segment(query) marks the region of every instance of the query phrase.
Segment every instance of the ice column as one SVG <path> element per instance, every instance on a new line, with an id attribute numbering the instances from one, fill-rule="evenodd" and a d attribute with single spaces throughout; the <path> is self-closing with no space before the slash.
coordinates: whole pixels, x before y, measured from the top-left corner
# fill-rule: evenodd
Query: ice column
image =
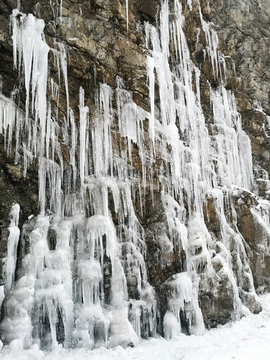
<path id="1" fill-rule="evenodd" d="M 236 108 L 236 103 L 234 95 L 231 91 L 226 90 L 222 85 L 220 88 L 216 90 L 211 89 L 210 96 L 213 108 L 214 124 L 212 127 L 213 133 L 212 141 L 213 147 L 212 156 L 216 157 L 217 165 L 217 173 L 220 183 L 228 187 L 232 184 L 251 190 L 253 183 L 252 161 L 250 140 L 241 127 L 241 117 Z"/>
<path id="2" fill-rule="evenodd" d="M 86 140 L 85 142 L 86 137 L 87 119 L 87 115 L 90 109 L 86 106 L 84 106 L 84 91 L 82 87 L 80 87 L 80 102 L 79 106 L 80 112 L 80 172 L 81 186 L 84 182 L 85 171 L 86 155 Z"/>
<path id="3" fill-rule="evenodd" d="M 165 337 L 169 339 L 175 337 L 181 331 L 198 335 L 202 335 L 204 331 L 204 326 L 201 311 L 198 304 L 197 293 L 193 286 L 191 279 L 186 272 L 181 272 L 183 273 L 176 274 L 166 281 L 168 297 L 168 310 L 164 318 L 164 329 Z"/>
<path id="4" fill-rule="evenodd" d="M 72 222 L 67 220 L 63 220 L 59 222 L 55 221 L 51 230 L 55 234 L 53 239 L 55 244 L 51 243 L 50 245 L 51 249 L 46 248 L 44 268 L 41 268 L 36 282 L 36 297 L 37 305 L 42 304 L 40 311 L 46 311 L 48 316 L 50 326 L 52 341 L 52 347 L 54 347 L 58 344 L 56 326 L 60 321 L 59 317 L 61 317 L 64 329 L 64 342 L 65 346 L 71 346 L 71 336 L 73 328 L 73 312 L 72 289 L 71 259 L 72 251 L 70 247 L 72 226 Z"/>
<path id="5" fill-rule="evenodd" d="M 17 248 L 19 240 L 20 235 L 20 231 L 18 227 L 20 207 L 18 204 L 14 204 L 9 214 L 10 224 L 8 228 L 9 232 L 10 232 L 8 240 L 8 246 L 7 257 L 5 265 L 5 295 L 9 294 L 10 291 L 14 282 L 16 264 L 17 256 Z"/>
<path id="6" fill-rule="evenodd" d="M 23 68 L 25 75 L 26 103 L 26 120 L 28 120 L 30 96 L 30 88 L 32 92 L 32 101 L 31 112 L 35 118 L 35 124 L 32 131 L 32 140 L 31 140 L 33 152 L 36 153 L 38 146 L 38 153 L 43 155 L 44 151 L 44 147 L 46 123 L 47 102 L 46 98 L 48 63 L 48 57 L 49 47 L 44 40 L 43 35 L 43 30 L 45 25 L 43 19 L 37 19 L 30 13 L 27 17 L 16 9 L 12 13 L 13 34 L 14 66 L 17 67 L 18 63 L 17 58 L 19 58 L 19 71 L 23 60 Z M 37 136 L 37 132 L 40 132 L 38 141 Z M 19 53 L 17 57 L 16 51 Z"/>
<path id="7" fill-rule="evenodd" d="M 11 155 L 12 145 L 13 132 L 15 128 L 18 130 L 20 129 L 20 114 L 13 101 L 0 94 L 0 134 L 4 134 L 4 148 L 8 155 Z M 18 147 L 16 141 L 16 151 Z M 17 137 L 16 135 L 16 139 L 17 141 Z M 17 151 L 16 154 L 17 156 Z"/>
<path id="8" fill-rule="evenodd" d="M 126 17 L 127 31 L 128 33 L 129 27 L 129 20 L 128 7 L 129 3 L 128 5 L 128 0 L 126 0 Z"/>

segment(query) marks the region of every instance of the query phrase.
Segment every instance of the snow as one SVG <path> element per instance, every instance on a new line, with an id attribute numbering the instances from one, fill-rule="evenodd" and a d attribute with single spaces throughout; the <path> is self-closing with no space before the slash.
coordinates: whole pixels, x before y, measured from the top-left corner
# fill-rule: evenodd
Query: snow
<path id="1" fill-rule="evenodd" d="M 9 346 L 4 346 L 0 353 L 1 360 L 63 360 L 79 360 L 90 359 L 97 360 L 179 360 L 227 360 L 231 359 L 238 360 L 253 360 L 256 358 L 260 360 L 268 360 L 270 355 L 270 346 L 269 342 L 270 330 L 270 294 L 260 297 L 263 307 L 262 313 L 255 315 L 249 315 L 234 323 L 230 323 L 208 331 L 202 336 L 187 336 L 183 334 L 174 336 L 172 340 L 166 340 L 162 338 L 153 338 L 147 341 L 143 339 L 140 344 L 134 348 L 128 347 L 125 349 L 119 346 L 111 349 L 107 349 L 103 347 L 93 350 L 87 348 L 83 348 L 71 350 L 67 350 L 58 345 L 52 352 L 42 352 L 35 343 L 30 349 L 22 350 L 22 345 L 19 339 L 11 342 Z"/>

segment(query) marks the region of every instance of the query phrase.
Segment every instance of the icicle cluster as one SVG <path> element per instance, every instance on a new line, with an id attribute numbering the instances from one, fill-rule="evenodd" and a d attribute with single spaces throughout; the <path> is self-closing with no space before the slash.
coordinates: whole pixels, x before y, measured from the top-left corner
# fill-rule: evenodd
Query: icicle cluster
<path id="1" fill-rule="evenodd" d="M 21 237 L 22 261 L 18 281 L 14 283 L 14 268 L 18 237 L 17 219 L 18 205 L 13 207 L 14 221 L 10 228 L 10 249 L 7 259 L 4 316 L 1 325 L 6 342 L 19 338 L 26 347 L 35 342 L 54 347 L 60 342 L 68 346 L 111 346 L 137 344 L 140 338 L 156 335 L 158 311 L 155 292 L 149 283 L 145 262 L 146 250 L 144 230 L 136 215 L 135 206 L 137 202 L 143 216 L 145 191 L 149 187 L 153 199 L 154 186 L 161 194 L 162 204 L 167 220 L 168 236 L 163 240 L 174 252 L 185 256 L 182 272 L 174 275 L 164 283 L 168 293 L 166 308 L 160 323 L 166 339 L 173 338 L 181 332 L 201 334 L 204 330 L 202 313 L 198 301 L 198 294 L 201 288 L 211 292 L 210 280 L 218 286 L 219 279 L 229 279 L 234 305 L 233 318 L 238 319 L 246 310 L 240 299 L 239 288 L 243 272 L 249 280 L 248 293 L 256 299 L 251 273 L 246 256 L 236 255 L 237 271 L 233 269 L 231 251 L 232 245 L 237 254 L 245 254 L 242 238 L 227 221 L 225 213 L 228 209 L 235 213 L 230 194 L 237 188 L 252 189 L 253 181 L 250 141 L 241 127 L 241 118 L 236 109 L 234 95 L 222 85 L 226 70 L 222 66 L 222 54 L 218 53 L 217 35 L 201 14 L 201 26 L 205 34 L 207 52 L 214 74 L 221 84 L 216 90 L 210 89 L 214 123 L 206 124 L 200 100 L 200 72 L 191 60 L 183 29 L 184 18 L 179 0 L 174 0 L 172 9 L 166 0 L 161 3 L 159 29 L 147 23 L 145 29 L 147 52 L 146 64 L 150 109 L 149 113 L 135 103 L 130 92 L 125 89 L 123 80 L 118 78 L 115 92 L 106 84 L 100 84 L 97 91 L 96 111 L 92 113 L 85 103 L 84 88 L 79 88 L 79 122 L 75 121 L 74 113 L 70 106 L 65 45 L 55 42 L 53 50 L 48 48 L 43 35 L 44 22 L 14 10 L 12 18 L 14 53 L 14 65 L 24 74 L 26 95 L 25 114 L 12 101 L 0 94 L 0 132 L 4 135 L 6 152 L 10 155 L 15 148 L 15 162 L 21 165 L 25 175 L 30 162 L 38 160 L 40 215 L 24 224 Z M 51 105 L 47 93 L 54 99 L 59 100 L 60 73 L 63 79 L 66 93 L 67 113 L 61 124 L 52 116 Z M 212 202 L 220 225 L 219 238 L 210 233 L 205 224 L 205 207 L 208 201 Z M 53 52 L 59 75 L 59 84 L 48 77 L 47 62 L 49 50 Z M 118 150 L 114 147 L 112 127 L 117 121 L 121 140 Z M 136 144 L 142 170 L 135 169 L 132 153 Z M 64 167 L 62 147 L 68 150 L 70 160 L 69 167 Z M 113 109 L 112 98 L 116 98 L 117 110 Z M 126 1 L 127 25 L 128 31 L 128 1 Z M 215 272 L 216 264 L 220 265 L 219 275 Z M 191 11 L 193 3 L 186 1 Z M 156 86 L 158 86 L 158 103 L 156 99 Z M 145 129 L 146 120 L 148 124 L 148 134 Z"/>

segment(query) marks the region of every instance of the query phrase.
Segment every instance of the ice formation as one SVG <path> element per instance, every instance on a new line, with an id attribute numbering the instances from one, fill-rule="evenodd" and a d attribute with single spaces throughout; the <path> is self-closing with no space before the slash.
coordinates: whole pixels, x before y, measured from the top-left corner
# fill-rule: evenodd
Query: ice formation
<path id="1" fill-rule="evenodd" d="M 238 319 L 246 310 L 240 298 L 238 287 L 243 272 L 250 278 L 251 271 L 245 257 L 237 258 L 238 272 L 233 270 L 229 239 L 233 239 L 235 249 L 245 253 L 241 236 L 228 224 L 223 203 L 234 212 L 230 193 L 241 188 L 252 190 L 253 182 L 250 141 L 241 127 L 241 118 L 236 108 L 234 94 L 223 86 L 225 71 L 222 55 L 218 53 L 217 35 L 201 15 L 202 30 L 205 34 L 208 55 L 215 77 L 221 81 L 218 89 L 210 89 L 213 114 L 210 136 L 200 101 L 200 71 L 191 60 L 183 31 L 183 16 L 180 2 L 175 0 L 171 9 L 167 0 L 161 2 L 159 30 L 146 22 L 144 26 L 147 50 L 146 64 L 150 111 L 146 111 L 136 104 L 121 78 L 116 78 L 117 86 L 115 91 L 105 83 L 99 85 L 96 97 L 96 113 L 91 113 L 85 103 L 84 88 L 79 89 L 79 126 L 69 104 L 66 50 L 63 44 L 55 42 L 53 50 L 47 45 L 43 34 L 44 22 L 31 14 L 25 15 L 14 9 L 12 16 L 14 64 L 23 74 L 26 93 L 26 112 L 22 112 L 12 100 L 0 95 L 0 132 L 4 134 L 6 153 L 15 145 L 15 162 L 21 165 L 25 175 L 29 164 L 36 158 L 38 162 L 40 216 L 31 219 L 22 226 L 21 237 L 22 258 L 17 281 L 13 282 L 19 233 L 18 224 L 19 205 L 13 205 L 11 219 L 8 256 L 6 262 L 6 275 L 5 290 L 0 287 L 0 304 L 4 299 L 2 328 L 4 342 L 20 339 L 26 348 L 35 342 L 44 347 L 53 347 L 62 342 L 66 347 L 75 346 L 91 347 L 137 344 L 141 338 L 156 335 L 159 312 L 156 301 L 155 291 L 149 283 L 145 261 L 145 233 L 134 208 L 135 202 L 139 202 L 140 212 L 144 211 L 144 190 L 148 185 L 153 193 L 154 186 L 154 162 L 157 156 L 161 159 L 159 167 L 155 171 L 168 226 L 168 236 L 162 240 L 166 246 L 185 254 L 186 262 L 180 272 L 167 279 L 164 285 L 168 295 L 161 331 L 167 339 L 173 338 L 181 332 L 202 334 L 204 330 L 202 313 L 198 301 L 199 286 L 209 289 L 208 278 L 218 281 L 214 269 L 216 263 L 222 264 L 219 276 L 230 279 L 234 304 L 234 318 Z M 48 90 L 53 98 L 59 97 L 59 86 L 48 75 L 48 52 L 53 51 L 66 90 L 67 112 L 61 125 L 52 114 Z M 220 240 L 215 239 L 206 228 L 203 209 L 209 198 L 213 203 L 220 224 Z M 117 151 L 113 146 L 113 124 L 118 120 L 119 134 L 128 144 Z M 137 146 L 141 164 L 141 174 L 132 165 L 132 144 Z M 61 146 L 68 148 L 70 160 L 69 167 L 65 169 Z M 148 119 L 150 144 L 146 147 L 144 120 Z M 257 298 L 251 278 L 248 292 Z M 155 103 L 156 84 L 158 84 L 159 108 Z M 117 111 L 113 110 L 112 97 L 116 99 Z M 169 52 L 173 54 L 174 64 L 170 65 Z M 113 220 L 112 208 L 118 219 L 117 223 Z M 128 31 L 128 1 L 126 1 L 127 25 Z M 186 2 L 192 12 L 191 0 Z M 214 252 L 218 245 L 219 253 Z"/>
<path id="2" fill-rule="evenodd" d="M 8 227 L 9 232 L 7 258 L 5 264 L 5 271 L 4 269 L 5 275 L 5 294 L 9 294 L 15 279 L 15 272 L 17 256 L 17 249 L 20 235 L 20 231 L 18 227 L 20 207 L 18 204 L 14 204 L 9 214 L 10 222 L 9 229 Z"/>
<path id="3" fill-rule="evenodd" d="M 129 19 L 128 8 L 128 4 L 129 6 L 128 0 L 126 0 L 126 17 L 127 31 L 128 33 L 129 27 Z"/>

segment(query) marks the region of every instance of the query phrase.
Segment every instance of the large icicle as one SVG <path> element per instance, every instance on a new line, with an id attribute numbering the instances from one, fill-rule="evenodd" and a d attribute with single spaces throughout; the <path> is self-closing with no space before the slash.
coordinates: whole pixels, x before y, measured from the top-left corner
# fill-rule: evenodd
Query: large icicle
<path id="1" fill-rule="evenodd" d="M 10 224 L 8 228 L 9 232 L 7 255 L 5 266 L 5 295 L 8 295 L 10 292 L 15 279 L 15 273 L 17 257 L 17 249 L 20 235 L 20 231 L 18 227 L 20 207 L 18 204 L 14 204 L 9 214 Z"/>
<path id="2" fill-rule="evenodd" d="M 222 185 L 229 186 L 232 184 L 251 190 L 253 183 L 253 179 L 252 162 L 250 141 L 248 137 L 241 128 L 241 118 L 239 113 L 237 112 L 235 98 L 233 94 L 222 86 L 217 91 L 211 90 L 211 99 L 213 107 L 214 123 L 212 127 L 213 131 L 213 147 L 216 151 L 217 170 L 217 174 Z"/>
<path id="3" fill-rule="evenodd" d="M 32 147 L 35 154 L 38 146 L 38 152 L 43 156 L 44 149 L 46 122 L 46 117 L 47 101 L 46 97 L 49 47 L 44 40 L 43 35 L 43 30 L 45 25 L 43 19 L 37 19 L 31 14 L 26 16 L 15 9 L 12 16 L 13 31 L 14 59 L 14 65 L 17 66 L 17 56 L 16 51 L 17 49 L 20 67 L 23 61 L 23 68 L 25 76 L 26 100 L 26 119 L 28 119 L 30 98 L 30 88 L 32 92 L 32 99 L 31 114 L 33 114 L 35 118 L 35 124 L 32 135 Z M 38 140 L 37 138 L 37 132 L 40 132 Z"/>
<path id="4" fill-rule="evenodd" d="M 126 18 L 127 32 L 129 31 L 129 9 L 128 8 L 129 4 L 128 0 L 126 0 Z"/>
<path id="5" fill-rule="evenodd" d="M 85 140 L 86 138 L 87 120 L 87 116 L 89 109 L 88 107 L 84 105 L 84 91 L 82 87 L 80 87 L 80 94 L 79 98 L 80 104 L 79 103 L 80 115 L 80 172 L 81 186 L 84 182 L 85 171 L 86 155 L 86 144 Z"/>

